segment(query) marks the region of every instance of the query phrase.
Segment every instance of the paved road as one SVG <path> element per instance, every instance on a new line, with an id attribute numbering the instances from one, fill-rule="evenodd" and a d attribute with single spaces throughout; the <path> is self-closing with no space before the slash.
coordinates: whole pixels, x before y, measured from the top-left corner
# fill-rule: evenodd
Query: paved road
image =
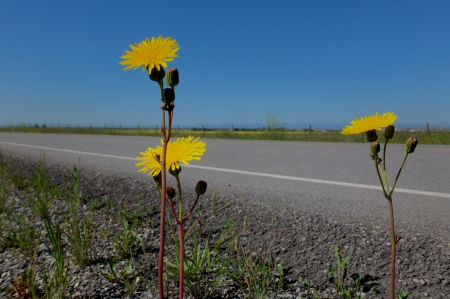
<path id="1" fill-rule="evenodd" d="M 191 167 L 183 167 L 182 179 L 187 185 L 193 184 L 200 179 L 207 180 L 210 191 L 216 191 L 219 196 L 233 194 L 243 200 L 261 200 L 275 205 L 288 202 L 300 208 L 321 210 L 333 213 L 339 213 L 357 220 L 387 221 L 387 204 L 381 192 L 373 163 L 369 157 L 369 144 L 228 140 L 206 139 L 207 149 L 202 160 L 193 162 Z M 47 161 L 71 165 L 76 164 L 100 171 L 143 178 L 143 174 L 138 174 L 134 165 L 134 157 L 149 146 L 159 145 L 159 137 L 70 135 L 50 134 L 0 133 L 0 145 L 5 153 L 38 158 L 41 152 L 45 152 Z M 408 227 L 419 226 L 450 237 L 450 146 L 419 145 L 415 152 L 408 157 L 394 195 L 397 223 Z M 388 148 L 387 163 L 388 176 L 392 182 L 404 156 L 403 145 L 390 144 Z"/>

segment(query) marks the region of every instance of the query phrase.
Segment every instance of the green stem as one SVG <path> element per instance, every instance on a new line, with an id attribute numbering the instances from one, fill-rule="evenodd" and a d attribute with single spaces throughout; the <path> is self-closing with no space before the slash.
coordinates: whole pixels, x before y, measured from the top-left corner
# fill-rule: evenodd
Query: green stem
<path id="1" fill-rule="evenodd" d="M 375 161 L 375 165 L 377 173 L 384 196 L 386 197 L 388 196 L 385 188 L 385 184 L 384 184 L 380 174 L 379 167 L 379 165 L 377 161 Z"/>
<path id="2" fill-rule="evenodd" d="M 389 139 L 385 138 L 385 141 L 383 151 L 383 168 L 385 172 L 386 170 L 386 165 L 385 167 L 386 157 L 385 159 L 386 155 L 386 149 Z"/>
<path id="3" fill-rule="evenodd" d="M 404 158 L 401 166 L 398 172 L 393 185 L 391 193 L 392 194 L 396 185 L 397 182 L 400 174 L 402 170 L 408 156 L 408 154 L 407 152 Z"/>
<path id="4" fill-rule="evenodd" d="M 177 184 L 179 195 L 179 215 L 178 220 L 182 222 L 183 216 L 183 210 L 182 193 L 181 185 L 178 173 L 175 177 L 177 182 Z"/>
<path id="5" fill-rule="evenodd" d="M 162 120 L 161 129 L 161 133 L 164 138 L 166 138 L 165 123 L 165 111 L 166 110 L 162 109 Z"/>
<path id="6" fill-rule="evenodd" d="M 391 190 L 390 192 L 388 181 L 387 178 L 386 173 L 380 163 L 379 165 L 378 163 L 379 167 L 379 168 L 381 172 L 381 176 L 385 185 L 386 192 L 389 196 L 391 194 Z"/>

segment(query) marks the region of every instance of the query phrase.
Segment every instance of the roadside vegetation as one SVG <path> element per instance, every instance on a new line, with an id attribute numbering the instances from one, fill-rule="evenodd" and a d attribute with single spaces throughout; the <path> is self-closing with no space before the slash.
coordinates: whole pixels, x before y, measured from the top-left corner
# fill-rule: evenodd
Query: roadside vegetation
<path id="1" fill-rule="evenodd" d="M 148 234 L 150 230 L 157 228 L 154 209 L 141 201 L 125 206 L 113 198 L 101 197 L 96 198 L 82 192 L 79 183 L 79 174 L 77 168 L 73 168 L 72 173 L 65 175 L 64 183 L 57 185 L 52 182 L 43 155 L 36 169 L 26 171 L 18 159 L 4 157 L 0 151 L 0 249 L 6 260 L 20 260 L 20 269 L 5 272 L 0 281 L 0 296 L 14 298 L 83 298 L 104 296 L 119 298 L 132 298 L 144 295 L 157 295 L 157 280 L 154 263 L 157 259 L 155 252 L 158 242 L 158 236 Z M 217 223 L 214 218 L 233 203 L 217 207 L 214 196 L 211 210 L 200 209 L 196 214 L 197 220 L 187 223 L 192 227 L 187 233 L 184 267 L 184 283 L 186 292 L 193 298 L 217 298 L 222 291 L 231 292 L 240 298 L 263 298 L 267 295 L 287 292 L 290 288 L 285 282 L 283 264 L 267 254 L 267 250 L 274 241 L 274 237 L 267 242 L 266 254 L 258 255 L 252 251 L 249 242 L 239 237 L 247 230 L 245 223 L 237 224 L 230 220 L 225 223 Z M 171 248 L 165 258 L 167 272 L 164 277 L 165 298 L 170 298 L 176 293 L 180 261 L 177 226 L 168 217 L 165 247 Z M 107 252 L 107 258 L 98 251 Z M 98 293 L 109 289 L 111 293 Z M 145 258 L 148 263 L 141 263 Z M 80 283 L 85 278 L 84 284 Z"/>
<path id="2" fill-rule="evenodd" d="M 354 135 L 342 135 L 339 130 L 319 130 L 306 128 L 301 130 L 293 130 L 282 127 L 269 127 L 271 130 L 265 128 L 253 129 L 244 129 L 240 128 L 230 129 L 215 129 L 201 128 L 183 129 L 175 127 L 171 130 L 172 137 L 192 136 L 206 138 L 229 139 L 264 140 L 307 141 L 314 142 L 346 142 L 361 143 L 368 142 L 364 134 Z M 35 126 L 24 125 L 0 127 L 0 132 L 50 133 L 63 134 L 81 134 L 104 135 L 143 136 L 149 136 L 162 137 L 159 128 L 124 128 L 110 127 L 106 126 L 101 128 L 97 127 L 60 127 L 41 125 L 33 125 Z M 429 129 L 431 130 L 404 129 L 406 130 L 396 129 L 396 138 L 390 143 L 404 144 L 412 134 L 419 139 L 421 144 L 450 145 L 450 129 Z"/>
<path id="3" fill-rule="evenodd" d="M 156 266 L 159 236 L 151 232 L 158 228 L 158 212 L 150 202 L 145 203 L 142 199 L 124 205 L 119 199 L 84 193 L 80 185 L 80 175 L 77 167 L 66 172 L 62 181 L 54 182 L 55 172 L 49 173 L 44 155 L 32 170 L 22 160 L 2 155 L 0 150 L 0 256 L 2 264 L 16 260 L 20 267 L 0 268 L 7 273 L 0 278 L 0 297 L 17 298 L 153 298 L 158 295 Z M 233 201 L 222 205 L 216 204 L 216 195 L 206 209 L 201 202 L 195 220 L 188 223 L 192 229 L 187 232 L 185 241 L 184 284 L 186 294 L 193 298 L 275 298 L 279 296 L 302 299 L 323 298 L 347 299 L 358 298 L 379 298 L 380 294 L 376 284 L 372 286 L 364 284 L 358 273 L 347 274 L 347 268 L 352 262 L 350 256 L 344 256 L 343 245 L 336 246 L 334 263 L 330 263 L 324 274 L 324 280 L 335 286 L 333 295 L 322 295 L 320 286 L 301 276 L 294 280 L 286 278 L 288 270 L 272 250 L 284 236 L 273 219 L 264 229 L 267 233 L 258 242 L 259 250 L 255 249 L 251 233 L 255 228 L 248 225 L 245 217 L 242 223 L 231 221 L 219 222 L 219 215 L 233 205 Z M 167 252 L 165 257 L 164 298 L 175 298 L 178 292 L 180 261 L 177 223 L 168 217 L 166 221 L 167 235 L 165 241 Z M 401 291 L 395 298 L 407 298 L 407 292 Z"/>

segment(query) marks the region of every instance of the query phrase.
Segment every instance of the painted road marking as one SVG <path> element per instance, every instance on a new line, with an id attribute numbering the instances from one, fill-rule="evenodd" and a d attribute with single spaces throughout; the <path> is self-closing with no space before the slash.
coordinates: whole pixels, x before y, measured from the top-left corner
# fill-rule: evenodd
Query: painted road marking
<path id="1" fill-rule="evenodd" d="M 257 176 L 281 179 L 316 183 L 349 187 L 381 190 L 380 186 L 350 183 L 335 181 L 317 179 L 298 177 L 263 173 L 221 168 L 192 165 L 185 165 L 182 167 L 188 167 L 223 172 Z M 21 144 L 2 142 L 0 140 L 0 144 L 40 149 L 63 152 L 94 156 L 95 156 L 127 160 L 138 161 L 136 158 L 95 153 L 86 152 L 54 148 Z M 420 195 L 450 198 L 450 194 L 446 193 L 442 193 L 425 191 L 396 188 L 395 191 L 397 192 Z"/>

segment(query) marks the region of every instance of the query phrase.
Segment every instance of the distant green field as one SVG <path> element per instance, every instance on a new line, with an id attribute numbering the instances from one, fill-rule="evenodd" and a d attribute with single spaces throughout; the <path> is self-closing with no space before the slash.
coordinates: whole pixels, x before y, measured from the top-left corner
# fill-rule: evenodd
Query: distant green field
<path id="1" fill-rule="evenodd" d="M 192 135 L 196 137 L 226 139 L 266 140 L 306 141 L 323 142 L 367 142 L 365 134 L 353 135 L 343 135 L 336 131 L 313 131 L 310 133 L 306 131 L 288 130 L 281 131 L 245 130 L 236 130 L 233 132 L 230 130 L 206 130 L 202 131 L 201 129 L 196 130 L 178 129 L 172 129 L 172 137 L 179 137 Z M 161 136 L 156 128 L 150 129 L 147 128 L 143 129 L 104 128 L 74 127 L 47 127 L 9 126 L 7 127 L 0 127 L 0 132 L 18 132 L 41 133 L 78 134 L 118 135 L 141 136 Z M 417 138 L 420 144 L 450 145 L 450 130 L 430 130 L 429 132 L 416 130 L 418 131 L 396 131 L 391 143 L 404 143 L 409 137 L 413 136 Z M 385 141 L 382 137 L 382 132 L 379 132 L 380 141 Z"/>

